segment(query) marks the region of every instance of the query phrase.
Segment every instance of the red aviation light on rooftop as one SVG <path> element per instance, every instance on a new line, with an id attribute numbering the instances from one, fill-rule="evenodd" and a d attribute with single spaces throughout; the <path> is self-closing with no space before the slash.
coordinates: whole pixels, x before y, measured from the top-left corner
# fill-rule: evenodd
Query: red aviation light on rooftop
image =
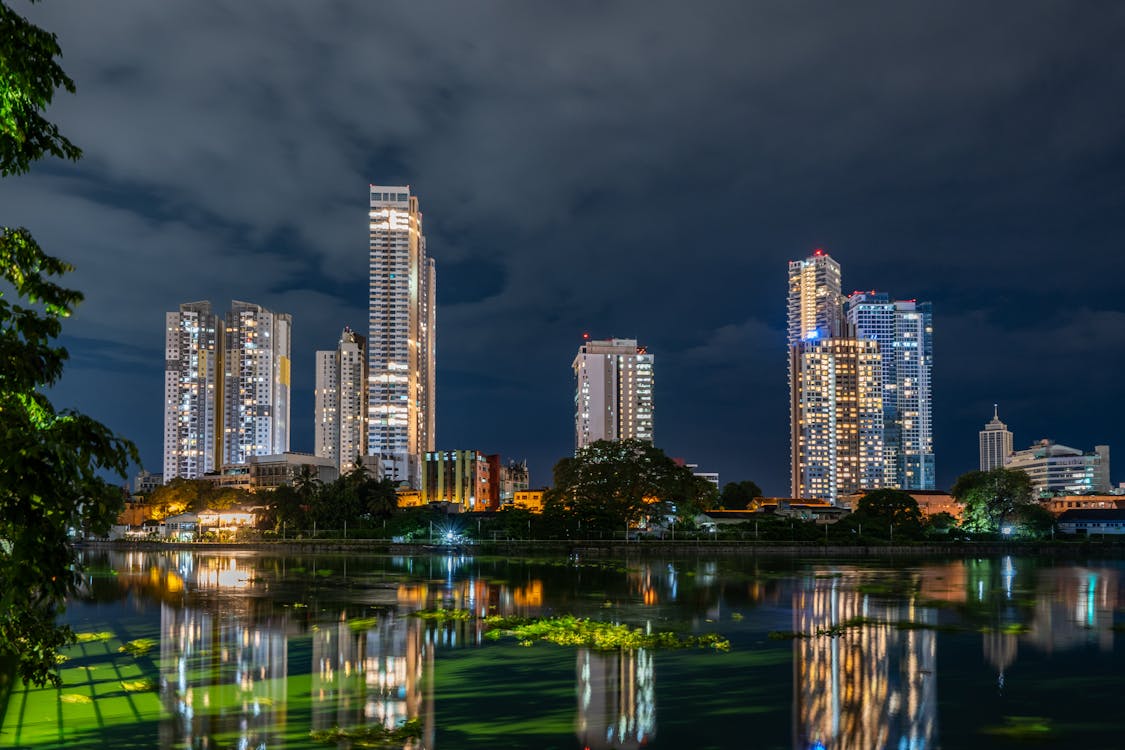
<path id="1" fill-rule="evenodd" d="M 590 336 L 588 332 L 584 332 L 582 335 L 583 340 L 589 340 Z"/>
<path id="2" fill-rule="evenodd" d="M 824 256 L 825 252 L 823 248 L 818 247 L 813 250 L 813 256 L 818 257 Z"/>

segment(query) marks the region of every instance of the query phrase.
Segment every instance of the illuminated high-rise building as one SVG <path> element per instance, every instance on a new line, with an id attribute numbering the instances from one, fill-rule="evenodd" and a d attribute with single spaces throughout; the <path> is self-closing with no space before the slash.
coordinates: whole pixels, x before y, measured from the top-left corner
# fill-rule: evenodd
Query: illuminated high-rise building
<path id="1" fill-rule="evenodd" d="M 788 326 L 791 440 L 791 496 L 835 501 L 841 496 L 862 489 L 881 487 L 884 481 L 882 380 L 880 348 L 875 341 L 859 340 L 845 320 L 840 265 L 819 247 L 807 259 L 789 263 Z"/>
<path id="2" fill-rule="evenodd" d="M 368 407 L 367 454 L 380 457 L 387 478 L 419 487 L 423 454 L 434 449 L 435 431 L 435 351 L 436 321 L 435 296 L 436 274 L 433 260 L 427 256 L 423 224 L 417 196 L 412 195 L 409 186 L 369 186 L 369 266 Z"/>
<path id="3" fill-rule="evenodd" d="M 226 319 L 223 351 L 223 400 L 224 404 L 222 464 L 245 464 L 251 456 L 275 455 L 289 452 L 290 443 L 290 391 L 291 315 L 276 313 L 256 304 L 234 301 Z"/>
<path id="4" fill-rule="evenodd" d="M 801 342 L 790 347 L 790 372 L 792 381 L 791 440 L 793 453 L 791 492 L 795 498 L 818 498 L 834 502 L 840 497 L 859 490 L 884 487 L 883 410 L 880 390 L 881 360 L 878 345 L 873 341 L 839 337 Z"/>
<path id="5" fill-rule="evenodd" d="M 314 393 L 315 412 L 314 455 L 335 460 L 341 476 L 355 464 L 357 458 L 366 455 L 367 428 L 368 367 L 364 337 L 345 327 L 335 350 L 316 352 L 316 381 Z"/>
<path id="6" fill-rule="evenodd" d="M 994 416 L 979 433 L 980 460 L 979 467 L 981 471 L 988 471 L 995 468 L 1003 467 L 1013 452 L 1013 436 L 1005 424 L 998 418 L 998 405 L 994 404 Z"/>
<path id="7" fill-rule="evenodd" d="M 594 341 L 588 340 L 581 346 L 572 364 L 576 384 L 575 399 L 575 447 L 579 450 L 598 440 L 615 440 L 635 439 L 653 442 L 653 413 L 654 357 L 634 339 L 611 339 Z"/>
<path id="8" fill-rule="evenodd" d="M 180 305 L 178 311 L 166 313 L 165 342 L 164 441 L 163 482 L 179 477 L 190 479 L 202 477 L 205 473 L 218 470 L 220 463 L 222 416 L 222 321 L 212 310 L 210 302 L 198 301 Z"/>
<path id="9" fill-rule="evenodd" d="M 847 321 L 858 338 L 875 341 L 878 345 L 881 357 L 881 381 L 883 412 L 883 443 L 886 486 L 910 490 L 933 490 L 936 482 L 933 444 L 931 388 L 933 357 L 931 304 L 914 300 L 892 300 L 887 293 L 854 292 L 849 298 L 846 309 Z"/>
<path id="10" fill-rule="evenodd" d="M 841 269 L 838 263 L 822 249 L 818 248 L 805 260 L 790 262 L 788 272 L 788 343 L 790 347 L 802 341 L 818 340 L 844 335 L 844 297 L 841 291 Z"/>

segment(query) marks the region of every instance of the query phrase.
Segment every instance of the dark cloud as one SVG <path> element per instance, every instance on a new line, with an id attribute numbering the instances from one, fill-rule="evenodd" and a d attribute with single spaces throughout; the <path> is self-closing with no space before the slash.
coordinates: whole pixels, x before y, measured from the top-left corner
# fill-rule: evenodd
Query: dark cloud
<path id="1" fill-rule="evenodd" d="M 571 446 L 570 361 L 582 333 L 638 337 L 657 354 L 657 437 L 665 448 L 734 479 L 753 478 L 775 493 L 786 489 L 788 443 L 783 339 L 786 261 L 823 244 L 842 264 L 847 288 L 875 288 L 935 301 L 938 473 L 942 484 L 975 464 L 975 434 L 998 399 L 1021 444 L 1046 434 L 1081 445 L 1122 443 L 1125 408 L 1107 395 L 1124 365 L 1120 205 L 1125 204 L 1125 67 L 1118 62 L 1125 7 L 1115 2 L 949 2 L 924 6 L 889 1 L 874 3 L 237 3 L 43 3 L 25 10 L 58 35 L 79 94 L 60 98 L 50 113 L 87 155 L 79 165 L 43 165 L 33 176 L 0 182 L 0 221 L 29 225 L 52 251 L 74 261 L 88 301 L 68 327 L 76 360 L 58 393 L 139 440 L 147 465 L 160 463 L 161 314 L 181 301 L 247 299 L 295 314 L 295 449 L 311 446 L 312 351 L 331 346 L 344 323 L 362 328 L 365 312 L 365 183 L 408 182 L 419 192 L 439 279 L 439 443 L 530 457 L 537 482 Z M 123 362 L 132 368 L 129 380 L 109 377 Z"/>

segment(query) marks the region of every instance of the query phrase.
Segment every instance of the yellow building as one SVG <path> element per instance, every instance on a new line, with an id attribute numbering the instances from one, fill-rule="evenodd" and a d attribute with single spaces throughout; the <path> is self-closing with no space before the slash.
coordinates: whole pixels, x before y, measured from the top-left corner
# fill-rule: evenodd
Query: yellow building
<path id="1" fill-rule="evenodd" d="M 527 490 L 515 491 L 513 494 L 513 506 L 526 509 L 536 513 L 541 513 L 543 510 L 543 505 L 545 490 L 541 489 L 537 490 Z"/>
<path id="2" fill-rule="evenodd" d="M 397 490 L 397 505 L 399 508 L 418 507 L 424 505 L 422 497 L 422 493 L 418 490 L 407 488 L 401 488 Z"/>

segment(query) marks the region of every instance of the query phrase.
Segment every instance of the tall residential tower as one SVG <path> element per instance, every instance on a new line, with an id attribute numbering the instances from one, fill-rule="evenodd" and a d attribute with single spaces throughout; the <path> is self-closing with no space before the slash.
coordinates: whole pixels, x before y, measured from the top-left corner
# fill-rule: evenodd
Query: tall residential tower
<path id="1" fill-rule="evenodd" d="M 166 313 L 165 348 L 164 441 L 163 482 L 178 478 L 195 479 L 219 468 L 221 463 L 222 395 L 222 321 L 212 310 L 210 302 L 201 301 L 181 304 L 178 311 Z"/>
<path id="2" fill-rule="evenodd" d="M 849 298 L 846 308 L 847 320 L 858 338 L 877 342 L 881 356 L 880 381 L 883 405 L 885 485 L 906 490 L 933 490 L 936 482 L 933 444 L 931 386 L 933 356 L 932 333 L 932 312 L 930 303 L 913 300 L 892 300 L 888 293 L 854 292 Z"/>
<path id="3" fill-rule="evenodd" d="M 577 451 L 598 440 L 636 439 L 653 442 L 653 370 L 654 358 L 645 347 L 639 347 L 636 339 L 611 339 L 596 341 L 587 340 L 580 348 L 572 364 L 575 378 L 575 445 Z"/>
<path id="4" fill-rule="evenodd" d="M 835 502 L 838 497 L 860 490 L 884 485 L 883 410 L 881 383 L 882 359 L 877 342 L 856 339 L 853 328 L 845 323 L 840 265 L 820 248 L 805 260 L 789 262 L 788 329 L 791 436 L 791 495 L 800 498 L 819 498 Z"/>
<path id="5" fill-rule="evenodd" d="M 344 328 L 336 350 L 316 352 L 315 415 L 315 455 L 335 460 L 340 474 L 346 473 L 354 464 L 357 458 L 366 455 L 367 428 L 368 368 L 366 354 L 365 338 L 348 328 Z"/>
<path id="6" fill-rule="evenodd" d="M 223 394 L 224 406 L 222 464 L 245 464 L 251 456 L 275 455 L 288 452 L 290 445 L 290 395 L 291 315 L 276 313 L 256 304 L 234 300 L 225 325 L 223 364 L 224 377 Z"/>
<path id="7" fill-rule="evenodd" d="M 411 194 L 409 186 L 369 186 L 369 250 L 368 423 L 366 453 L 380 457 L 387 477 L 419 488 L 423 455 L 435 447 L 435 269 L 433 260 L 428 257 L 418 197 Z"/>

